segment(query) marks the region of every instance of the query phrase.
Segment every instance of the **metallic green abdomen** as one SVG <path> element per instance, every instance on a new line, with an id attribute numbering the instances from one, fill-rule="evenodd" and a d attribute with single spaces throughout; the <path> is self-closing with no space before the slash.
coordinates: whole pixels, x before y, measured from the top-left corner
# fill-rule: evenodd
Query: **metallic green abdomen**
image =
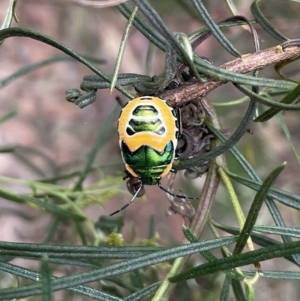
<path id="1" fill-rule="evenodd" d="M 174 152 L 174 148 L 173 143 L 174 142 L 170 141 L 162 152 L 158 152 L 149 146 L 143 145 L 136 151 L 132 153 L 124 142 L 122 142 L 121 147 L 122 152 L 125 163 L 129 165 L 139 177 L 144 185 L 156 185 L 159 181 L 163 172 L 164 172 L 168 165 L 173 162 Z"/>

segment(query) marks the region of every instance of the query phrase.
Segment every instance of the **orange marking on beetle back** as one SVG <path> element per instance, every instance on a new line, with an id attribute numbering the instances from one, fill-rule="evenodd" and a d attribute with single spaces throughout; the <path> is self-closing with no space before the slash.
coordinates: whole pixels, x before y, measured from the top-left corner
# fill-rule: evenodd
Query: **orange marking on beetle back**
<path id="1" fill-rule="evenodd" d="M 172 167 L 172 164 L 168 164 L 161 175 L 160 174 L 160 178 L 162 178 L 167 175 L 170 171 Z"/>
<path id="2" fill-rule="evenodd" d="M 128 172 L 133 176 L 138 178 L 140 176 L 129 166 L 131 165 L 125 164 L 125 167 Z"/>
<path id="3" fill-rule="evenodd" d="M 120 141 L 124 141 L 132 153 L 139 148 L 144 145 L 149 146 L 159 152 L 162 152 L 169 141 L 173 141 L 174 149 L 176 149 L 177 143 L 176 134 L 177 128 L 175 123 L 177 119 L 172 112 L 172 108 L 167 105 L 165 101 L 160 99 L 156 97 L 141 97 L 132 100 L 124 107 L 119 118 L 118 129 Z M 157 109 L 159 113 L 158 118 L 162 121 L 166 131 L 164 134 L 160 135 L 153 132 L 149 132 L 147 131 L 134 133 L 133 135 L 127 135 L 126 129 L 128 128 L 130 119 L 133 118 L 132 113 L 137 106 L 142 106 L 144 105 L 153 105 Z"/>

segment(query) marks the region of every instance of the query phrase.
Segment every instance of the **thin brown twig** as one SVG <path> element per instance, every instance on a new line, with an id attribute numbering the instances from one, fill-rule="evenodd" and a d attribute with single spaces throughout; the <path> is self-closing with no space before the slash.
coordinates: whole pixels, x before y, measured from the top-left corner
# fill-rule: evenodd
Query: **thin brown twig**
<path id="1" fill-rule="evenodd" d="M 285 48 L 283 52 L 281 46 L 276 46 L 251 54 L 246 54 L 239 58 L 221 65 L 220 67 L 233 72 L 244 74 L 259 69 L 263 69 L 270 65 L 282 62 L 295 60 L 300 58 L 300 47 L 298 46 Z M 170 104 L 175 107 L 179 107 L 183 105 L 187 102 L 193 99 L 205 97 L 209 92 L 226 83 L 226 81 L 218 80 L 213 78 L 204 83 L 196 82 L 194 81 L 185 83 L 173 90 L 165 91 L 159 95 L 160 98 L 167 99 Z"/>

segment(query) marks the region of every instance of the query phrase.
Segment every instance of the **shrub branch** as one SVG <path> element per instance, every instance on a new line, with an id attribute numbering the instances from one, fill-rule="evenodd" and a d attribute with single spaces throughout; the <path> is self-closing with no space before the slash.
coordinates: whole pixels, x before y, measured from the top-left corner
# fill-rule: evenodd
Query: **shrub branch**
<path id="1" fill-rule="evenodd" d="M 285 48 L 283 52 L 281 44 L 255 53 L 242 55 L 242 57 L 226 63 L 220 66 L 222 68 L 234 72 L 244 74 L 259 69 L 263 69 L 270 65 L 285 62 L 293 61 L 300 58 L 300 47 L 296 46 Z M 195 79 L 184 84 L 173 90 L 165 91 L 158 96 L 161 98 L 166 99 L 175 107 L 179 107 L 183 105 L 187 102 L 193 99 L 205 97 L 209 92 L 226 83 L 228 81 L 214 79 L 212 78 L 203 84 Z"/>

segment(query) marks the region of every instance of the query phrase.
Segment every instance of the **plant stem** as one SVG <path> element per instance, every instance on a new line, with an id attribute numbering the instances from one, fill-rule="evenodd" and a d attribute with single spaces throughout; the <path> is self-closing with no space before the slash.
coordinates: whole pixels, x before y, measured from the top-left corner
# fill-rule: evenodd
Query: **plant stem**
<path id="1" fill-rule="evenodd" d="M 210 162 L 209 168 L 201 194 L 198 207 L 192 222 L 190 232 L 198 239 L 199 239 L 205 226 L 209 216 L 210 212 L 211 205 L 217 191 L 218 186 L 220 181 L 219 177 L 217 173 L 217 167 L 219 164 L 224 165 L 224 161 L 223 156 L 221 155 Z M 168 278 L 180 273 L 184 266 L 188 262 L 189 256 L 185 257 L 181 257 L 176 259 L 173 264 L 168 274 L 164 280 L 161 284 L 152 300 L 153 301 L 165 301 L 169 300 L 169 296 L 175 284 L 169 282 Z M 215 127 L 219 129 L 219 122 L 215 113 L 211 107 L 213 113 L 210 121 Z M 189 243 L 186 239 L 183 242 L 183 244 Z M 215 143 L 213 143 L 212 147 L 215 147 Z"/>

